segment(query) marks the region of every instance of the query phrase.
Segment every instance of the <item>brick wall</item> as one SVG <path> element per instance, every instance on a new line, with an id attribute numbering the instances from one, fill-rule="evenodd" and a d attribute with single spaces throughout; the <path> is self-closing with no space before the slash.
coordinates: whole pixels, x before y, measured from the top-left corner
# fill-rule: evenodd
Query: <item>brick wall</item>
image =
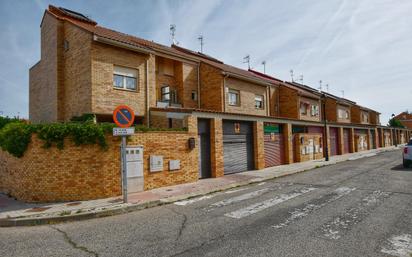
<path id="1" fill-rule="evenodd" d="M 210 65 L 201 62 L 200 69 L 200 79 L 201 85 L 200 98 L 201 108 L 203 109 L 219 111 L 223 111 L 223 76 L 220 70 Z"/>
<path id="2" fill-rule="evenodd" d="M 327 97 L 325 103 L 325 107 L 326 117 L 327 121 L 334 122 L 338 121 L 337 120 L 337 101 L 334 99 Z"/>
<path id="3" fill-rule="evenodd" d="M 131 107 L 137 116 L 145 116 L 146 112 L 146 61 L 150 56 L 135 52 L 95 42 L 92 45 L 92 102 L 92 112 L 96 113 L 111 114 L 114 109 L 119 105 L 127 105 Z M 113 73 L 115 65 L 135 69 L 138 71 L 138 83 L 136 91 L 117 89 L 113 88 Z M 150 86 L 154 86 L 152 83 Z"/>
<path id="4" fill-rule="evenodd" d="M 255 169 L 257 170 L 265 168 L 265 162 L 264 141 L 264 126 L 263 122 L 259 121 L 258 122 L 254 122 L 253 126 L 254 140 L 254 151 Z"/>
<path id="5" fill-rule="evenodd" d="M 323 150 L 321 146 L 322 138 L 322 134 L 314 133 L 296 133 L 298 134 L 294 134 L 295 140 L 294 139 L 295 145 L 294 144 L 295 150 L 295 157 L 297 162 L 301 162 L 310 160 L 321 159 L 323 158 Z"/>
<path id="6" fill-rule="evenodd" d="M 41 122 L 45 122 L 56 121 L 58 118 L 58 109 L 57 105 L 58 91 L 58 55 L 58 46 L 62 44 L 61 35 L 61 31 L 63 26 L 62 22 L 57 20 L 46 12 L 41 27 L 41 60 L 29 70 L 29 117 L 31 121 L 36 123 Z"/>
<path id="7" fill-rule="evenodd" d="M 279 97 L 279 86 L 271 86 L 269 89 L 269 104 L 270 116 L 277 117 L 279 116 L 279 101 L 278 103 Z"/>
<path id="8" fill-rule="evenodd" d="M 225 84 L 226 88 L 236 90 L 240 93 L 240 104 L 237 106 L 232 106 L 228 104 L 228 93 L 225 89 L 225 111 L 232 113 L 238 113 L 256 115 L 263 115 L 261 116 L 267 115 L 267 91 L 265 86 L 255 84 L 245 81 L 229 77 L 225 79 Z M 257 95 L 263 96 L 263 102 L 264 109 L 255 109 L 255 96 Z"/>
<path id="9" fill-rule="evenodd" d="M 183 63 L 182 66 L 182 76 L 183 92 L 182 96 L 183 102 L 183 107 L 188 108 L 198 108 L 198 100 L 193 100 L 192 97 L 192 91 L 196 92 L 198 95 L 198 67 L 194 65 Z"/>
<path id="10" fill-rule="evenodd" d="M 92 113 L 92 98 L 91 77 L 91 47 L 92 35 L 77 27 L 71 24 L 66 22 L 64 28 L 64 36 L 69 45 L 69 49 L 65 51 L 62 49 L 64 69 L 62 73 L 63 80 L 60 85 L 63 85 L 63 94 L 59 96 L 58 102 L 61 107 L 59 109 L 59 115 L 62 120 L 69 120 L 74 116 L 79 116 L 85 113 Z"/>
<path id="11" fill-rule="evenodd" d="M 351 106 L 351 122 L 356 124 L 360 124 L 361 123 L 360 110 L 359 106 L 357 106 L 353 105 L 355 106 Z"/>
<path id="12" fill-rule="evenodd" d="M 298 119 L 299 115 L 298 110 L 299 99 L 298 92 L 295 90 L 285 86 L 281 85 L 279 88 L 279 116 L 282 117 L 289 118 Z"/>
<path id="13" fill-rule="evenodd" d="M 107 151 L 102 151 L 98 145 L 91 145 L 79 147 L 75 146 L 71 141 L 66 140 L 64 149 L 60 150 L 55 147 L 47 149 L 43 149 L 43 141 L 38 140 L 37 135 L 32 135 L 32 141 L 23 157 L 18 159 L 4 151 L 0 150 L 0 180 L 4 182 L 0 191 L 7 193 L 20 200 L 31 202 L 39 202 L 85 200 L 115 196 L 120 194 L 120 159 L 118 147 L 120 142 L 116 139 L 109 139 L 109 147 Z"/>
<path id="14" fill-rule="evenodd" d="M 20 200 L 31 202 L 48 202 L 65 201 L 86 200 L 117 196 L 121 194 L 120 173 L 120 157 L 119 148 L 120 142 L 119 138 L 108 137 L 108 150 L 103 152 L 98 145 L 75 146 L 70 140 L 66 140 L 64 150 L 59 150 L 55 147 L 43 149 L 43 143 L 34 134 L 30 145 L 22 158 L 16 158 L 0 149 L 0 192 L 7 193 Z M 128 138 L 128 145 L 140 145 L 144 147 L 144 190 L 182 183 L 195 182 L 198 178 L 198 147 L 192 150 L 188 149 L 188 140 L 192 137 L 197 138 L 197 122 L 195 118 L 189 117 L 186 123 L 188 127 L 188 132 L 156 132 L 138 133 Z M 164 170 L 160 172 L 149 173 L 149 155 L 164 155 Z M 180 159 L 181 170 L 168 171 L 169 160 Z"/>

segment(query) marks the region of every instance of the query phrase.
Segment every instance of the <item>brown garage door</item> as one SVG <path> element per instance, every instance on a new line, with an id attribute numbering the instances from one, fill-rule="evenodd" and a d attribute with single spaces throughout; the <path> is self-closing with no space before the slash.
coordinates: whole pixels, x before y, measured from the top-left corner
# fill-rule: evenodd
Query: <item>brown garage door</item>
<path id="1" fill-rule="evenodd" d="M 265 160 L 265 167 L 269 167 L 276 166 L 284 164 L 284 142 L 283 135 L 278 133 L 274 134 L 266 133 L 264 136 L 264 140 Z"/>
<path id="2" fill-rule="evenodd" d="M 336 128 L 331 128 L 329 129 L 330 147 L 331 148 L 330 150 L 331 156 L 337 155 L 338 153 L 338 129 Z"/>
<path id="3" fill-rule="evenodd" d="M 344 146 L 343 151 L 344 149 L 344 154 L 345 154 L 349 153 L 350 149 L 350 136 L 349 129 L 344 128 L 343 131 L 343 140 Z"/>

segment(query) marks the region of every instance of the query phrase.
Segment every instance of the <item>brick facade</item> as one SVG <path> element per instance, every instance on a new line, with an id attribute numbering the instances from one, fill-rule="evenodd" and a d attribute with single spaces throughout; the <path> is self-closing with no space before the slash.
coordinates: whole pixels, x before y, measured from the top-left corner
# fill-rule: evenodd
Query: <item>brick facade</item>
<path id="1" fill-rule="evenodd" d="M 200 100 L 201 108 L 204 109 L 218 111 L 223 111 L 224 102 L 223 76 L 220 70 L 208 64 L 202 63 L 200 65 L 200 81 L 201 85 L 200 96 Z"/>

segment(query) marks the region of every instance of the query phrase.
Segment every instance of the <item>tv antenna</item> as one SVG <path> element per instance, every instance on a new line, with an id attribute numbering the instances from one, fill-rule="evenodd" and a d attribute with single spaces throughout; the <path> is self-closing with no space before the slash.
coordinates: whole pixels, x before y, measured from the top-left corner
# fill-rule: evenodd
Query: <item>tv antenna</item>
<path id="1" fill-rule="evenodd" d="M 170 24 L 170 33 L 172 41 L 172 42 L 174 45 L 178 45 L 180 43 L 178 42 L 177 42 L 175 38 L 176 26 L 175 24 Z"/>
<path id="2" fill-rule="evenodd" d="M 244 60 L 243 63 L 247 63 L 248 65 L 248 69 L 250 69 L 250 55 L 246 55 L 243 59 Z"/>
<path id="3" fill-rule="evenodd" d="M 262 63 L 260 63 L 264 66 L 263 67 L 264 74 L 266 74 L 266 68 L 265 70 L 266 66 L 266 61 L 262 61 Z"/>
<path id="4" fill-rule="evenodd" d="M 204 38 L 203 35 L 199 35 L 198 39 L 200 42 L 200 52 L 203 53 Z"/>
<path id="5" fill-rule="evenodd" d="M 292 82 L 294 82 L 294 72 L 292 68 L 290 71 L 290 73 Z"/>
<path id="6" fill-rule="evenodd" d="M 341 90 L 342 96 L 343 99 L 344 97 L 344 90 Z"/>
<path id="7" fill-rule="evenodd" d="M 319 89 L 318 87 L 319 91 L 322 91 L 322 80 L 320 80 L 319 83 Z"/>
<path id="8" fill-rule="evenodd" d="M 300 83 L 303 85 L 303 75 L 300 75 L 299 78 Z"/>
<path id="9" fill-rule="evenodd" d="M 330 85 L 326 84 L 326 92 L 330 93 L 329 92 L 329 86 Z"/>

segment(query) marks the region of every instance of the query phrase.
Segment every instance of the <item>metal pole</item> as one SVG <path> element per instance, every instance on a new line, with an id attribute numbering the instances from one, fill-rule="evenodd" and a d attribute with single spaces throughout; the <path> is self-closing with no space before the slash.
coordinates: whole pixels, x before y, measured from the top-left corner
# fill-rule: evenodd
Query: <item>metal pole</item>
<path id="1" fill-rule="evenodd" d="M 127 173 L 126 154 L 126 136 L 122 136 L 121 149 L 121 162 L 122 170 L 121 168 L 122 178 L 122 183 L 123 199 L 124 203 L 127 203 Z"/>
<path id="2" fill-rule="evenodd" d="M 328 144 L 327 124 L 326 119 L 325 101 L 326 99 L 325 94 L 322 94 L 322 110 L 323 114 L 324 128 L 324 135 L 325 153 L 325 161 L 329 161 Z"/>

